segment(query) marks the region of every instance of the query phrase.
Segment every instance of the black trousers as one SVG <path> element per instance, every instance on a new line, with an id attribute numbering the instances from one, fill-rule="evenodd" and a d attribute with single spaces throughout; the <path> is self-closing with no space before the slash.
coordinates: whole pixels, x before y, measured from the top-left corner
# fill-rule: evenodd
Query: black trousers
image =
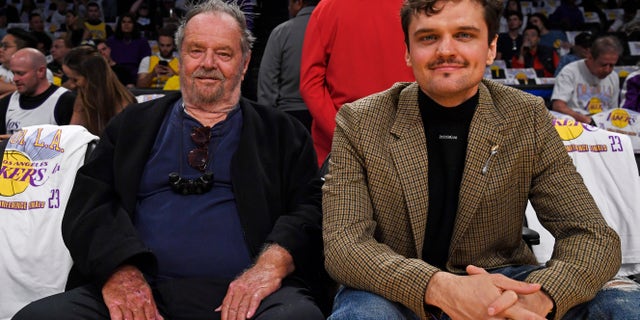
<path id="1" fill-rule="evenodd" d="M 220 319 L 220 313 L 214 311 L 221 303 L 227 288 L 203 279 L 186 279 L 173 282 L 168 282 L 158 285 L 152 284 L 153 295 L 161 315 L 167 320 L 203 320 Z M 95 285 L 85 285 L 69 291 L 38 300 L 28 305 L 18 312 L 12 319 L 17 320 L 58 319 L 76 320 L 97 319 L 110 319 L 108 310 L 102 298 L 101 289 Z M 307 289 L 284 283 L 282 287 L 262 301 L 253 319 L 260 320 L 301 319 L 319 320 L 326 319 Z"/>

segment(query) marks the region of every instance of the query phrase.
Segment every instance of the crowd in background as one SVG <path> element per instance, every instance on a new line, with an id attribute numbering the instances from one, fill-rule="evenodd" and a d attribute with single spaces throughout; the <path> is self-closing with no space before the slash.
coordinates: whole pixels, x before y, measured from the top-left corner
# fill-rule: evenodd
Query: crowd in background
<path id="1" fill-rule="evenodd" d="M 73 90 L 74 85 L 63 71 L 64 56 L 73 48 L 86 45 L 96 48 L 103 56 L 121 84 L 128 88 L 171 90 L 179 90 L 178 60 L 173 36 L 180 20 L 189 7 L 201 0 L 138 0 L 134 1 L 96 0 L 0 0 L 0 38 L 4 38 L 11 30 L 22 29 L 28 31 L 34 44 L 24 44 L 37 48 L 47 57 L 47 66 L 55 84 Z M 632 0 L 565 0 L 531 1 L 507 0 L 500 20 L 497 59 L 504 60 L 507 67 L 535 69 L 538 77 L 556 78 L 563 67 L 571 62 L 586 58 L 592 41 L 601 35 L 614 35 L 623 45 L 623 51 L 616 62 L 617 65 L 636 65 L 638 56 L 631 51 L 626 42 L 640 40 L 640 3 Z M 262 1 L 258 0 L 227 0 L 239 4 L 247 16 L 248 26 L 256 38 L 248 70 L 242 85 L 243 96 L 262 103 L 266 102 L 297 117 L 311 130 L 311 116 L 306 109 L 311 101 L 303 101 L 301 95 L 311 96 L 305 89 L 309 82 L 299 83 L 300 64 L 310 59 L 311 49 L 307 49 L 305 58 L 301 59 L 305 28 L 313 7 L 319 1 L 287 0 Z M 277 30 L 277 26 L 295 17 L 303 7 L 307 7 L 298 17 L 297 27 Z M 0 94 L 7 95 L 15 88 L 7 76 L 2 78 L 8 85 L 0 82 Z M 8 62 L 13 51 L 3 46 L 0 50 L 0 61 Z M 356 98 L 347 92 L 335 93 L 344 97 L 340 104 Z M 258 80 L 260 71 L 272 80 Z M 272 92 L 269 100 L 259 97 L 265 92 Z M 368 25 L 365 19 L 356 19 L 360 25 Z M 281 40 L 289 37 L 291 43 L 283 45 Z M 274 66 L 274 60 L 282 59 L 281 66 Z M 349 40 L 347 45 L 364 45 Z M 270 34 L 274 38 L 269 47 L 268 42 Z M 385 76 L 381 78 L 369 77 L 369 79 L 392 79 Z M 322 20 L 326 27 L 333 22 Z M 397 82 L 405 78 L 391 77 Z M 285 76 L 276 72 L 292 73 Z M 328 86 L 335 80 L 327 79 Z M 305 68 L 303 74 L 313 69 Z M 353 68 L 359 64 L 354 60 Z M 281 59 L 288 53 L 289 58 Z M 319 24 L 312 29 L 321 28 Z"/>

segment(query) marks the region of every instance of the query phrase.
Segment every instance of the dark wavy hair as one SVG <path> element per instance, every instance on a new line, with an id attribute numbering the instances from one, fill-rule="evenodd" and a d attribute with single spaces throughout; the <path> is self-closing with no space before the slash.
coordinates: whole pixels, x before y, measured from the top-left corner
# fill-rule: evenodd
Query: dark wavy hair
<path id="1" fill-rule="evenodd" d="M 437 14 L 441 9 L 434 6 L 440 2 L 458 2 L 461 0 L 405 0 L 400 12 L 401 22 L 407 48 L 409 47 L 409 42 L 408 27 L 414 17 L 421 13 L 431 16 Z M 498 32 L 499 25 L 499 21 L 503 8 L 503 0 L 472 0 L 482 5 L 484 9 L 484 17 L 488 30 L 488 43 L 491 43 L 494 39 Z"/>
<path id="2" fill-rule="evenodd" d="M 105 127 L 109 120 L 127 105 L 135 102 L 135 98 L 131 92 L 121 83 L 106 61 L 94 47 L 84 45 L 71 49 L 64 58 L 64 63 L 67 67 L 85 78 L 86 85 L 77 88 L 77 95 L 76 104 L 80 104 L 84 111 L 86 118 L 86 125 L 88 130 L 94 134 L 99 135 Z"/>
<path id="3" fill-rule="evenodd" d="M 121 40 L 126 38 L 131 39 L 136 39 L 141 37 L 141 32 L 137 23 L 136 22 L 136 18 L 135 14 L 128 12 L 122 14 L 118 17 L 116 27 L 114 33 L 115 38 Z M 122 21 L 124 17 L 129 17 L 133 23 L 133 28 L 131 34 L 125 34 L 122 30 Z"/>

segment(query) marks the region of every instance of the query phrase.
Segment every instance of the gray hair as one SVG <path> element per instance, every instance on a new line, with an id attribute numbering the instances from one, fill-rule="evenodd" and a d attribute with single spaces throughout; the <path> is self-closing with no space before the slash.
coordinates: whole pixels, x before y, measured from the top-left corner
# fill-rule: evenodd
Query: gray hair
<path id="1" fill-rule="evenodd" d="M 243 55 L 246 57 L 249 53 L 254 43 L 255 39 L 248 27 L 244 13 L 236 3 L 227 3 L 221 0 L 208 0 L 201 3 L 194 5 L 185 15 L 182 19 L 175 35 L 175 39 L 177 50 L 180 50 L 184 37 L 185 27 L 190 20 L 197 15 L 205 13 L 226 13 L 235 19 L 242 33 L 241 44 Z"/>
<path id="2" fill-rule="evenodd" d="M 614 53 L 620 56 L 623 54 L 624 50 L 619 40 L 616 36 L 610 35 L 606 35 L 608 36 L 603 36 L 596 39 L 592 44 L 590 50 L 593 59 L 597 59 L 601 54 L 610 53 Z"/>

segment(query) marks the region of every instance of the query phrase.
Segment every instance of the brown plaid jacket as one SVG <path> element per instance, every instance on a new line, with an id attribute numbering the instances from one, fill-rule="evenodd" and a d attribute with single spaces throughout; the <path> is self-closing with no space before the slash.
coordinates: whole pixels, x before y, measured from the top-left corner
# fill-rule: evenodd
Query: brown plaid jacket
<path id="1" fill-rule="evenodd" d="M 560 317 L 572 306 L 590 299 L 618 270 L 621 258 L 619 239 L 613 230 L 607 226 L 566 152 L 541 98 L 484 79 L 480 86 L 479 104 L 471 124 L 456 221 L 451 241 L 447 271 L 461 274 L 469 263 L 485 268 L 538 263 L 520 236 L 527 199 L 531 200 L 541 222 L 556 238 L 556 249 L 546 268 L 532 273 L 526 281 L 540 283 L 556 304 L 556 317 Z M 370 291 L 408 307 L 425 319 L 424 297 L 429 279 L 438 269 L 421 260 L 428 208 L 428 180 L 427 145 L 417 100 L 419 87 L 416 83 L 398 83 L 388 90 L 343 106 L 337 115 L 330 167 L 323 190 L 323 229 L 327 270 L 338 282 L 351 287 Z M 499 151 L 489 160 L 490 152 L 496 145 Z"/>

